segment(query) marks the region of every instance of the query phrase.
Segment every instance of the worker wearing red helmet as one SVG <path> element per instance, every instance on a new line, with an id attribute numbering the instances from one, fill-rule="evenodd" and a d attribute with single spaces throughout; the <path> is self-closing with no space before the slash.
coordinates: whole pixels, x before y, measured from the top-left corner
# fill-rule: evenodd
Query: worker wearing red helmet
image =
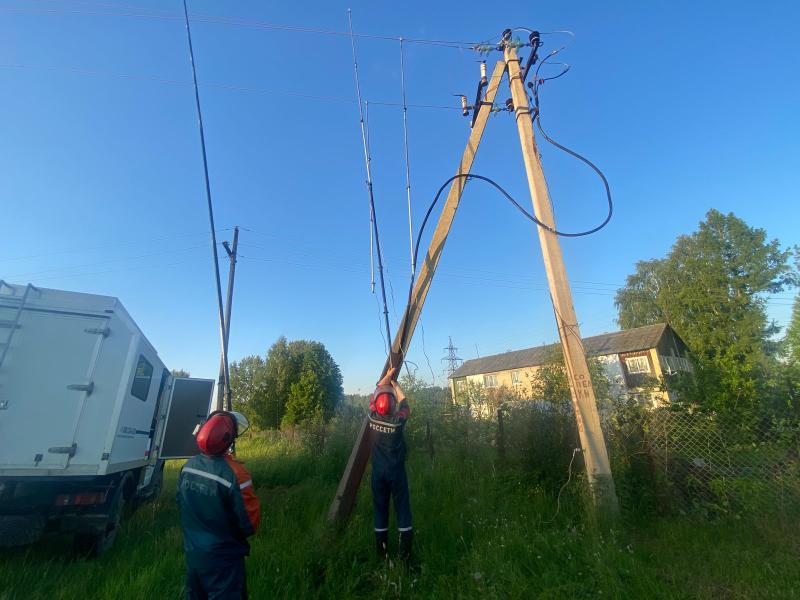
<path id="1" fill-rule="evenodd" d="M 234 600 L 247 597 L 244 557 L 248 555 L 250 549 L 247 538 L 255 533 L 260 523 L 260 505 L 253 488 L 252 478 L 241 462 L 237 461 L 230 451 L 235 438 L 248 427 L 246 416 L 236 412 L 217 411 L 211 414 L 197 432 L 196 439 L 200 454 L 190 459 L 181 470 L 178 486 L 177 498 L 180 509 L 187 565 L 186 596 L 190 600 L 213 598 Z"/>
<path id="2" fill-rule="evenodd" d="M 371 485 L 373 494 L 375 539 L 378 556 L 385 559 L 387 554 L 390 497 L 393 501 L 396 513 L 399 533 L 399 555 L 407 564 L 411 559 L 413 528 L 408 483 L 405 467 L 406 449 L 404 437 L 404 426 L 410 414 L 409 405 L 401 388 L 393 378 L 396 371 L 393 367 L 379 383 L 370 400 L 369 426 L 372 433 L 372 476 Z"/>

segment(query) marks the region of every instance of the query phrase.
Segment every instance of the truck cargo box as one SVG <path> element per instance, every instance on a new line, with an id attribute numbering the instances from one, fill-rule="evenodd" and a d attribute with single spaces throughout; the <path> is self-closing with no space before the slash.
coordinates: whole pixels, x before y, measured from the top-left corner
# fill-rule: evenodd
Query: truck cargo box
<path id="1" fill-rule="evenodd" d="M 53 476 L 104 475 L 151 465 L 157 457 L 171 399 L 172 377 L 156 352 L 117 298 L 2 283 L 0 287 L 0 476 L 41 475 Z M 189 408 L 183 407 L 180 420 L 171 419 L 172 436 L 191 440 L 191 432 L 207 413 L 213 381 L 199 380 Z"/>

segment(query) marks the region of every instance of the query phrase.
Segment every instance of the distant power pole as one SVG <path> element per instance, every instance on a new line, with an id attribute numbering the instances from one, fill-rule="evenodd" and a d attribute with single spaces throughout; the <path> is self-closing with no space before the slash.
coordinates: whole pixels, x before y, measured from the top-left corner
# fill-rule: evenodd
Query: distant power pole
<path id="1" fill-rule="evenodd" d="M 237 260 L 238 238 L 239 230 L 238 225 L 234 230 L 232 247 L 228 245 L 227 241 L 222 243 L 228 255 L 230 263 L 224 325 L 224 352 L 221 358 L 220 369 L 217 388 L 216 410 L 232 410 L 232 401 L 229 374 L 229 366 L 226 362 L 228 351 L 235 273 L 235 269 Z M 229 384 L 226 386 L 226 380 Z"/>
<path id="2" fill-rule="evenodd" d="M 449 335 L 449 345 L 443 349 L 448 353 L 441 361 L 446 361 L 446 371 L 448 378 L 457 370 L 463 360 L 457 356 L 457 347 L 453 347 L 452 337 Z"/>

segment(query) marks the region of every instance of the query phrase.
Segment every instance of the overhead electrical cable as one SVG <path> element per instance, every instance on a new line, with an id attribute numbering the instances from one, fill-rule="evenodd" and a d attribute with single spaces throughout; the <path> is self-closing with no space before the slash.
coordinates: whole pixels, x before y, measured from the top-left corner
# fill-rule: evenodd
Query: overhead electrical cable
<path id="1" fill-rule="evenodd" d="M 577 237 L 586 236 L 596 232 L 603 228 L 610 220 L 613 208 L 609 190 L 609 213 L 605 220 L 598 226 L 585 231 L 575 232 L 563 232 L 549 226 L 541 221 L 534 215 L 529 212 L 503 188 L 491 178 L 481 175 L 469 173 L 461 173 L 450 177 L 441 185 L 427 211 L 419 229 L 415 243 L 414 254 L 414 261 L 417 262 L 422 235 L 433 210 L 440 198 L 442 193 L 448 185 L 457 179 L 476 180 L 487 182 L 500 192 L 507 200 L 513 204 L 522 215 L 540 227 L 556 235 L 564 237 Z M 405 323 L 401 336 L 400 351 L 405 353 L 408 334 L 408 323 Z M 412 276 L 409 288 L 408 299 L 408 306 L 411 306 L 413 299 L 414 278 Z M 609 185 L 605 182 L 607 190 Z"/>
<path id="2" fill-rule="evenodd" d="M 67 271 L 77 269 L 121 262 L 136 260 L 169 254 L 171 255 L 201 248 L 205 248 L 205 245 L 196 245 L 178 249 L 171 249 L 128 257 L 120 257 L 91 263 L 49 268 L 41 270 L 14 274 L 6 276 L 7 279 L 28 277 L 47 273 Z"/>
<path id="3" fill-rule="evenodd" d="M 539 88 L 545 81 L 559 78 L 569 71 L 570 65 L 566 64 L 564 69 L 558 75 L 548 78 L 539 78 L 540 69 L 551 59 L 560 53 L 566 47 L 561 47 L 551 52 L 539 63 L 534 74 L 534 81 L 528 83 L 528 87 L 532 90 L 534 106 L 532 111 L 533 119 L 538 129 L 546 141 L 555 147 L 588 165 L 598 176 L 602 181 L 605 191 L 608 209 L 606 217 L 599 225 L 590 230 L 576 234 L 562 233 L 545 226 L 543 227 L 555 234 L 567 237 L 575 237 L 594 233 L 606 226 L 613 216 L 613 202 L 609 184 L 604 174 L 592 161 L 571 149 L 561 144 L 549 136 L 541 124 L 541 116 L 539 92 Z"/>
<path id="4" fill-rule="evenodd" d="M 0 63 L 0 68 L 8 69 L 58 71 L 72 74 L 132 80 L 147 81 L 166 85 L 181 86 L 192 86 L 193 82 L 189 80 L 179 80 L 152 75 L 124 73 L 67 66 L 49 65 L 39 65 L 16 63 Z M 198 85 L 202 88 L 210 88 L 237 92 L 267 95 L 281 95 L 319 101 L 320 103 L 337 102 L 352 104 L 356 102 L 351 98 L 347 98 L 306 93 L 289 90 L 279 90 L 249 86 L 198 81 Z M 424 109 L 461 110 L 458 106 L 435 104 L 420 104 L 412 103 L 406 104 L 407 108 Z M 403 107 L 402 103 L 395 102 L 370 100 L 370 104 L 378 106 L 391 107 Z"/>
<path id="5" fill-rule="evenodd" d="M 173 240 L 177 237 L 184 237 L 202 235 L 208 235 L 208 231 L 199 231 L 195 232 L 176 233 L 168 236 L 163 236 L 141 240 L 122 241 L 111 243 L 89 246 L 71 248 L 54 250 L 33 254 L 9 257 L 0 257 L 0 262 L 8 262 L 26 260 L 63 254 L 80 253 L 93 250 L 103 249 L 136 244 L 141 244 L 143 241 L 148 243 L 167 240 Z M 226 232 L 229 228 L 217 230 Z"/>
<path id="6" fill-rule="evenodd" d="M 281 31 L 296 33 L 341 37 L 351 37 L 396 42 L 400 40 L 400 36 L 395 36 L 366 33 L 355 33 L 315 27 L 297 26 L 218 15 L 194 13 L 191 18 L 192 22 Z M 103 11 L 78 10 L 73 8 L 53 8 L 0 6 L 0 10 L 17 13 L 42 14 L 74 14 L 90 16 L 102 16 L 136 18 L 156 20 L 184 20 L 180 13 L 159 13 L 150 8 L 125 6 L 125 11 L 114 10 L 107 4 L 98 4 L 82 3 L 88 6 L 96 6 Z M 476 46 L 476 42 L 436 39 L 414 38 L 402 38 L 408 43 L 466 50 L 472 50 Z"/>

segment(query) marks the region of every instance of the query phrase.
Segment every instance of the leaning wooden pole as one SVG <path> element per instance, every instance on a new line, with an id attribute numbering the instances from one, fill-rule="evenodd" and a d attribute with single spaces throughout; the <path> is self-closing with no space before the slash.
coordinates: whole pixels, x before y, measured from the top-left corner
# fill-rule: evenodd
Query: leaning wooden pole
<path id="1" fill-rule="evenodd" d="M 411 340 L 456 213 L 467 179 L 462 177 L 453 181 L 426 255 L 421 265 L 417 265 L 417 277 L 410 302 L 399 325 L 392 346 L 392 364 L 399 366 Z M 370 431 L 364 418 L 358 436 L 341 479 L 335 496 L 330 506 L 328 516 L 329 521 L 343 521 L 348 518 L 355 503 L 356 495 L 369 459 L 371 446 Z M 487 86 L 483 104 L 475 108 L 477 115 L 456 174 L 466 174 L 470 171 L 490 114 L 492 106 L 505 70 L 505 62 L 499 61 L 496 65 Z M 381 376 L 385 375 L 391 363 L 388 357 Z"/>
<path id="2" fill-rule="evenodd" d="M 618 504 L 606 446 L 600 422 L 595 395 L 581 338 L 565 266 L 558 236 L 542 227 L 537 227 L 545 268 L 563 350 L 584 461 L 593 497 L 597 506 L 606 512 L 614 513 L 618 512 Z M 505 58 L 520 141 L 534 210 L 538 220 L 555 230 L 554 214 L 534 137 L 531 111 L 521 74 L 520 62 L 515 48 L 506 46 Z"/>

